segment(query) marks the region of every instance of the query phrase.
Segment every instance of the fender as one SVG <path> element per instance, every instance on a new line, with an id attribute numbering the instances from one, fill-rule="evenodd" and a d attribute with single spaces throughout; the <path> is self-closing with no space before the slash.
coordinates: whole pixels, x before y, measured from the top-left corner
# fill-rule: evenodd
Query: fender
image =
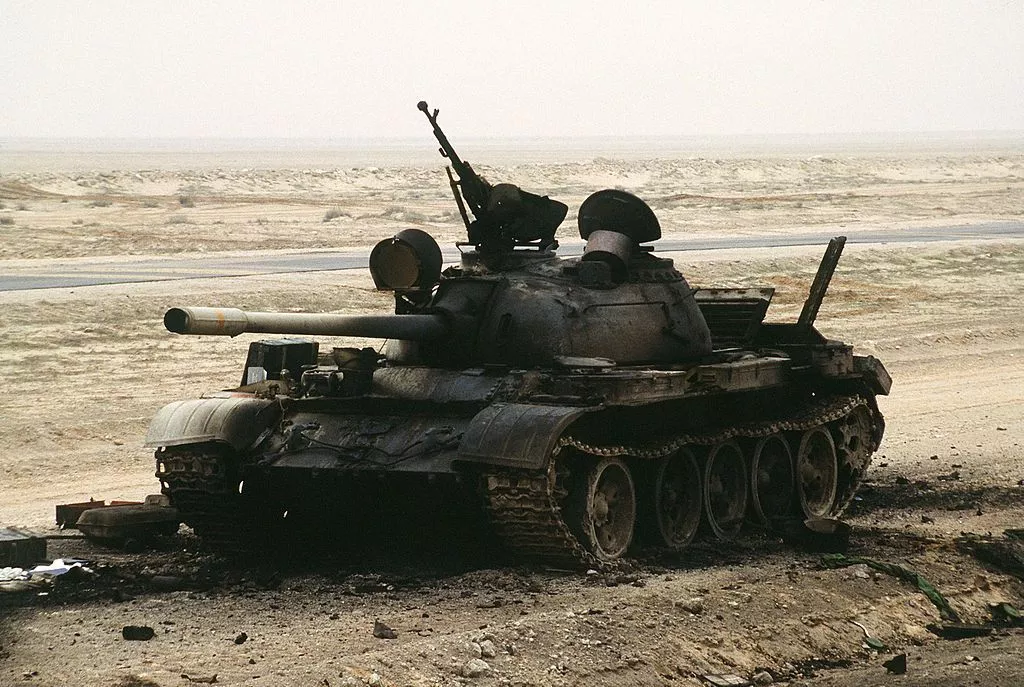
<path id="1" fill-rule="evenodd" d="M 275 425 L 282 415 L 282 408 L 279 401 L 246 397 L 215 397 L 180 401 L 168 404 L 158 411 L 147 430 L 144 446 L 153 448 L 212 442 L 226 443 L 239 452 L 248 449 L 264 435 L 265 431 Z"/>
<path id="2" fill-rule="evenodd" d="M 476 415 L 464 435 L 457 460 L 462 461 L 531 469 L 538 469 L 544 467 L 559 437 L 571 423 L 586 413 L 597 409 L 592 407 L 547 406 L 518 403 L 503 403 L 489 406 Z"/>

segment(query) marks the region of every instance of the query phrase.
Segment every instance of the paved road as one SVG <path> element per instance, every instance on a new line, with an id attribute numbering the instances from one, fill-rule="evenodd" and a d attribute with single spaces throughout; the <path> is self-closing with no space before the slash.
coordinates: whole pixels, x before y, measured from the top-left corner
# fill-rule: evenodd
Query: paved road
<path id="1" fill-rule="evenodd" d="M 234 255 L 142 258 L 131 256 L 116 258 L 48 261 L 45 267 L 22 266 L 0 272 L 0 291 L 54 288 L 68 288 L 106 284 L 322 271 L 366 268 L 368 253 L 361 251 L 314 251 L 284 253 L 262 252 Z M 972 225 L 911 229 L 850 231 L 847 243 L 877 244 L 971 240 L 1024 239 L 1024 221 L 1005 221 Z M 663 240 L 656 243 L 657 252 L 664 253 L 685 250 L 709 250 L 824 245 L 836 232 L 819 231 L 800 234 Z M 577 240 L 564 243 L 558 252 L 563 256 L 580 255 L 584 244 Z M 443 250 L 445 263 L 458 261 L 458 252 L 453 246 Z"/>

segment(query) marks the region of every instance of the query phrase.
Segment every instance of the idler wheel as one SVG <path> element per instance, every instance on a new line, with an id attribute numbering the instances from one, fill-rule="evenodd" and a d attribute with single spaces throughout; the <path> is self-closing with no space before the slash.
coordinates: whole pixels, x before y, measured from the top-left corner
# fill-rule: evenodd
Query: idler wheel
<path id="1" fill-rule="evenodd" d="M 703 481 L 705 520 L 712 533 L 720 540 L 732 540 L 739 534 L 744 521 L 748 500 L 748 474 L 742 451 L 734 440 L 728 440 L 714 446 L 709 453 L 704 466 Z"/>
<path id="2" fill-rule="evenodd" d="M 599 559 L 605 561 L 615 560 L 625 553 L 632 541 L 637 516 L 636 497 L 633 478 L 626 463 L 618 458 L 608 457 L 592 465 L 578 483 L 577 504 L 578 529 L 582 544 Z"/>
<path id="3" fill-rule="evenodd" d="M 796 485 L 800 506 L 806 518 L 822 518 L 828 516 L 836 503 L 838 466 L 835 445 L 829 433 L 823 427 L 817 427 L 807 431 L 802 435 L 797 453 L 796 464 Z"/>
<path id="4" fill-rule="evenodd" d="M 754 514 L 762 525 L 770 527 L 780 518 L 789 517 L 794 501 L 794 472 L 792 455 L 788 444 L 780 434 L 774 434 L 759 439 L 753 450 L 751 465 L 751 497 Z"/>
<path id="5" fill-rule="evenodd" d="M 675 551 L 682 550 L 692 542 L 699 528 L 702 509 L 701 474 L 693 454 L 685 448 L 658 461 L 654 466 L 653 497 L 654 522 L 660 539 L 659 544 Z"/>
<path id="6" fill-rule="evenodd" d="M 831 425 L 831 433 L 834 440 L 838 463 L 836 507 L 836 513 L 843 511 L 852 499 L 869 465 L 871 453 L 874 450 L 871 413 L 866 406 L 860 405 L 849 414 Z"/>

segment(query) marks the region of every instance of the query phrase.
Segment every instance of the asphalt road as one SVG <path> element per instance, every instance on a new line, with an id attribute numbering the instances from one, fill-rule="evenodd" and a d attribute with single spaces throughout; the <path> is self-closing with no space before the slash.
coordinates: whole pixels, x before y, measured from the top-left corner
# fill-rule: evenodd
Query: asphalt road
<path id="1" fill-rule="evenodd" d="M 361 269 L 367 266 L 368 253 L 361 251 L 313 251 L 309 252 L 254 252 L 242 255 L 223 256 L 142 257 L 130 256 L 96 259 L 70 259 L 66 261 L 47 261 L 45 266 L 35 267 L 27 262 L 15 268 L 0 268 L 0 291 L 77 287 L 109 284 L 353 269 Z M 1024 221 L 1001 221 L 972 225 L 920 228 L 916 229 L 852 231 L 847 234 L 849 244 L 883 244 L 969 240 L 1024 239 Z M 836 232 L 823 231 L 798 234 L 661 240 L 655 244 L 657 252 L 664 253 L 688 250 L 710 250 L 825 245 Z M 583 242 L 576 240 L 561 245 L 559 255 L 574 256 L 582 252 Z M 458 262 L 458 251 L 453 247 L 444 247 L 443 252 L 445 263 Z"/>

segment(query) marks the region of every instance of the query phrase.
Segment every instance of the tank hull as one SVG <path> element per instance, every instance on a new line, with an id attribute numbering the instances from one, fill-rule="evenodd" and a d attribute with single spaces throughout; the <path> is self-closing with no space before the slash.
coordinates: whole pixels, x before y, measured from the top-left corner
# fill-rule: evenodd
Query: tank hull
<path id="1" fill-rule="evenodd" d="M 216 550 L 244 552 L 283 536 L 286 519 L 319 522 L 330 504 L 345 511 L 339 542 L 379 521 L 379 508 L 437 515 L 437 496 L 425 496 L 426 505 L 414 506 L 417 496 L 442 493 L 450 510 L 453 498 L 515 554 L 551 564 L 601 566 L 620 558 L 595 545 L 585 522 L 594 515 L 573 504 L 577 481 L 595 464 L 609 459 L 621 462 L 634 482 L 636 518 L 626 550 L 676 548 L 658 534 L 655 477 L 658 467 L 682 455 L 694 456 L 703 493 L 714 489 L 702 474 L 714 468 L 713 450 L 727 444 L 741 455 L 745 489 L 758 493 L 758 477 L 752 471 L 756 450 L 766 440 L 778 441 L 790 454 L 790 495 L 770 513 L 745 500 L 743 520 L 766 528 L 785 517 L 837 517 L 849 503 L 880 441 L 885 425 L 874 401 L 876 389 L 888 390 L 888 378 L 878 361 L 853 355 L 849 346 L 823 341 L 798 360 L 780 355 L 728 354 L 700 365 L 512 370 L 441 370 L 425 367 L 395 367 L 376 370 L 369 393 L 352 398 L 261 399 L 243 392 L 219 393 L 203 400 L 170 404 L 155 420 L 148 444 L 157 448 L 158 476 L 166 493 L 188 523 Z M 823 471 L 834 493 L 814 514 L 801 509 L 796 472 L 802 441 L 814 430 L 825 433 L 835 449 L 835 467 Z M 708 527 L 706 513 L 701 516 L 703 536 L 733 536 Z M 173 420 L 187 414 L 192 424 Z"/>

